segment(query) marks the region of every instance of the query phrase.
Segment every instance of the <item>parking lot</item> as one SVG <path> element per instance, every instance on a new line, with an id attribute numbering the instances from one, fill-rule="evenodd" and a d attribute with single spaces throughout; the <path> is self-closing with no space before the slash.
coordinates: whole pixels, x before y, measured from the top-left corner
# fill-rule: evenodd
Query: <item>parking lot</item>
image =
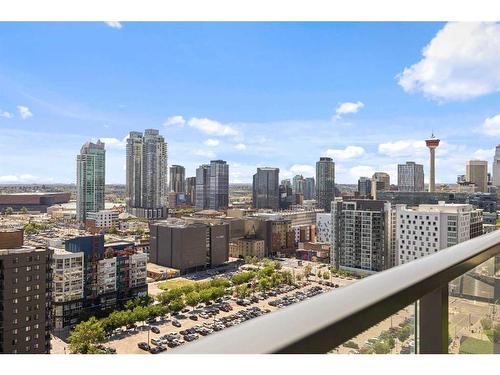
<path id="1" fill-rule="evenodd" d="M 245 300 L 240 300 L 233 297 L 227 297 L 218 303 L 206 306 L 200 305 L 193 309 L 187 308 L 180 313 L 174 316 L 167 315 L 145 325 L 118 331 L 105 342 L 105 346 L 115 349 L 118 354 L 149 354 L 149 349 L 159 352 L 175 352 L 175 348 L 239 324 L 251 319 L 258 317 L 300 301 L 314 296 L 332 288 L 311 282 L 300 287 L 286 286 L 275 288 L 264 295 L 260 292 Z M 143 349 L 139 348 L 138 343 L 142 343 Z M 153 349 L 159 347 L 165 350 Z M 145 344 L 149 344 L 148 348 Z"/>

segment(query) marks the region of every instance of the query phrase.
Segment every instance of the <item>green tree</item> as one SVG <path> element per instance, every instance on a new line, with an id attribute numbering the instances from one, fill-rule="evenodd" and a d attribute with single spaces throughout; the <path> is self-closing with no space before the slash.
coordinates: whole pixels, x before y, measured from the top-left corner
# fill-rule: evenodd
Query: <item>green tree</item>
<path id="1" fill-rule="evenodd" d="M 105 333 L 101 322 L 94 317 L 92 317 L 88 320 L 80 323 L 74 327 L 69 336 L 69 348 L 72 353 L 80 353 L 85 354 L 91 352 L 95 349 L 96 345 L 104 341 L 105 337 Z"/>
<path id="2" fill-rule="evenodd" d="M 482 318 L 480 322 L 483 329 L 484 330 L 488 330 L 492 328 L 492 320 L 487 318 Z"/>
<path id="3" fill-rule="evenodd" d="M 332 277 L 331 276 L 330 272 L 326 271 L 324 271 L 323 274 L 323 279 L 328 280 Z"/>
<path id="4" fill-rule="evenodd" d="M 359 349 L 359 345 L 353 341 L 351 340 L 352 341 L 348 341 L 343 344 L 343 346 L 354 349 Z"/>
<path id="5" fill-rule="evenodd" d="M 248 296 L 250 291 L 248 285 L 244 284 L 236 287 L 235 291 L 238 298 L 244 298 Z"/>
<path id="6" fill-rule="evenodd" d="M 111 226 L 107 231 L 108 234 L 117 234 L 118 232 L 117 228 L 113 226 Z"/>
<path id="7" fill-rule="evenodd" d="M 187 305 L 191 306 L 193 309 L 194 311 L 194 307 L 200 302 L 200 296 L 198 292 L 193 291 L 185 295 L 185 300 Z"/>
<path id="8" fill-rule="evenodd" d="M 14 211 L 12 207 L 8 207 L 4 210 L 4 214 L 7 215 L 11 215 L 15 212 Z"/>
<path id="9" fill-rule="evenodd" d="M 258 287 L 260 291 L 265 293 L 269 288 L 270 287 L 270 283 L 268 278 L 263 278 L 258 281 Z"/>
<path id="10" fill-rule="evenodd" d="M 283 280 L 283 279 L 280 273 L 273 273 L 270 278 L 271 287 L 276 287 L 282 284 Z"/>
<path id="11" fill-rule="evenodd" d="M 391 351 L 389 344 L 385 341 L 376 341 L 372 346 L 373 352 L 376 354 L 386 354 L 390 353 L 390 349 Z"/>
<path id="12" fill-rule="evenodd" d="M 274 261 L 273 263 L 274 269 L 278 271 L 282 269 L 282 264 L 278 261 Z"/>
<path id="13" fill-rule="evenodd" d="M 252 279 L 256 276 L 255 272 L 240 272 L 242 273 L 238 273 L 234 274 L 231 278 L 231 282 L 234 284 L 232 285 L 239 285 L 245 283 L 246 283 Z"/>
<path id="14" fill-rule="evenodd" d="M 174 312 L 178 312 L 182 310 L 185 306 L 185 305 L 182 299 L 180 298 L 178 298 L 171 301 L 168 306 L 169 306 L 169 310 L 173 311 Z"/>
<path id="15" fill-rule="evenodd" d="M 22 207 L 20 211 L 22 214 L 28 214 L 28 209 L 26 207 Z"/>
<path id="16" fill-rule="evenodd" d="M 312 266 L 310 264 L 306 264 L 304 267 L 304 274 L 307 282 L 308 280 L 309 282 L 309 275 L 311 274 L 312 270 Z"/>
<path id="17" fill-rule="evenodd" d="M 208 289 L 204 289 L 199 292 L 199 298 L 201 302 L 205 303 L 210 302 L 213 298 L 214 300 L 214 290 L 212 289 L 218 289 L 216 288 L 210 288 Z"/>
<path id="18" fill-rule="evenodd" d="M 397 334 L 398 340 L 401 342 L 403 342 L 409 338 L 411 334 L 412 330 L 411 326 L 409 325 L 404 325 Z"/>

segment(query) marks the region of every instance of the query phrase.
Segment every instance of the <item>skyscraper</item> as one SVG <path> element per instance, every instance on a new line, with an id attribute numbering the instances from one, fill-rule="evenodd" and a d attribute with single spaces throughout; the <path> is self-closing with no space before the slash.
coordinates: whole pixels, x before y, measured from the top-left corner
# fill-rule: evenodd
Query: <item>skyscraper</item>
<path id="1" fill-rule="evenodd" d="M 335 164 L 331 157 L 320 157 L 320 160 L 316 164 L 316 193 L 317 207 L 325 209 L 326 212 L 330 212 L 331 208 L 331 203 L 334 199 L 335 195 Z"/>
<path id="2" fill-rule="evenodd" d="M 293 194 L 304 194 L 304 179 L 302 175 L 297 175 L 293 177 L 292 184 L 292 190 Z"/>
<path id="3" fill-rule="evenodd" d="M 398 191 L 424 191 L 424 174 L 423 165 L 408 161 L 407 160 L 406 164 L 398 164 Z"/>
<path id="4" fill-rule="evenodd" d="M 361 197 L 369 197 L 371 194 L 371 179 L 368 177 L 360 177 L 358 180 L 358 192 Z"/>
<path id="5" fill-rule="evenodd" d="M 172 165 L 170 168 L 169 188 L 170 192 L 183 193 L 185 193 L 185 169 L 183 166 L 177 165 Z"/>
<path id="6" fill-rule="evenodd" d="M 429 192 L 434 192 L 435 190 L 435 149 L 439 146 L 440 140 L 436 138 L 435 138 L 434 134 L 432 134 L 430 139 L 426 139 L 426 145 L 429 149 L 430 153 L 430 169 L 429 188 Z"/>
<path id="7" fill-rule="evenodd" d="M 493 174 L 493 185 L 499 187 L 500 187 L 500 145 L 497 145 L 495 149 L 495 153 L 493 162 L 493 166 L 492 170 Z"/>
<path id="8" fill-rule="evenodd" d="M 304 199 L 307 200 L 311 200 L 315 199 L 316 191 L 315 185 L 315 181 L 314 177 L 309 177 L 304 180 Z"/>
<path id="9" fill-rule="evenodd" d="M 196 186 L 195 203 L 196 209 L 200 210 L 209 209 L 209 188 L 210 180 L 209 175 L 210 169 L 210 165 L 204 164 L 196 169 Z"/>
<path id="10" fill-rule="evenodd" d="M 163 218 L 166 216 L 167 193 L 167 144 L 157 129 L 146 129 L 144 133 L 138 132 L 131 132 L 127 140 L 126 153 L 126 177 L 127 211 L 133 215 L 150 219 Z"/>
<path id="11" fill-rule="evenodd" d="M 105 181 L 105 145 L 98 140 L 97 143 L 87 142 L 82 147 L 80 153 L 77 157 L 77 217 L 79 221 L 84 222 L 87 217 L 87 213 L 92 212 L 97 212 L 104 209 Z"/>
<path id="12" fill-rule="evenodd" d="M 373 199 L 378 199 L 377 196 L 377 192 L 380 191 L 386 191 L 390 189 L 390 175 L 384 172 L 375 172 L 371 179 L 372 183 L 371 192 Z"/>
<path id="13" fill-rule="evenodd" d="M 210 162 L 210 179 L 209 202 L 209 208 L 215 210 L 226 209 L 229 205 L 229 166 L 226 161 L 220 160 L 215 160 Z"/>
<path id="14" fill-rule="evenodd" d="M 279 168 L 263 167 L 265 168 L 257 168 L 257 173 L 253 175 L 253 206 L 258 209 L 263 208 L 267 208 L 276 210 L 279 209 Z"/>
<path id="15" fill-rule="evenodd" d="M 488 190 L 487 186 L 488 178 L 488 174 L 487 161 L 477 160 L 470 160 L 466 162 L 466 182 L 473 183 L 476 187 L 476 191 L 483 192 L 487 192 Z"/>
<path id="16" fill-rule="evenodd" d="M 194 206 L 196 203 L 196 177 L 189 177 L 185 179 L 186 191 L 186 203 L 189 205 Z"/>

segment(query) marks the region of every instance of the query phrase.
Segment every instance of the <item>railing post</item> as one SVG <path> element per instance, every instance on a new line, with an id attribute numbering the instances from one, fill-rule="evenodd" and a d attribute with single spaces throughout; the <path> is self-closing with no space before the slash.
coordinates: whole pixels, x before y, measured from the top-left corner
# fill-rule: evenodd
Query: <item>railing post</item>
<path id="1" fill-rule="evenodd" d="M 449 298 L 448 289 L 448 283 L 419 299 L 418 317 L 418 354 L 448 354 L 448 342 L 449 338 L 448 333 L 449 320 L 448 303 Z"/>

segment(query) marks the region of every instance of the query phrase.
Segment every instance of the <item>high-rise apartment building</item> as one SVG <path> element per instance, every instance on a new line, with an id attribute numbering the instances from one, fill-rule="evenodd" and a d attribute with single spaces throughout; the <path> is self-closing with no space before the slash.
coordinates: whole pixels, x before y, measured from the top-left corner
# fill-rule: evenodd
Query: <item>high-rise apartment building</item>
<path id="1" fill-rule="evenodd" d="M 204 164 L 196 169 L 196 190 L 195 199 L 196 197 L 195 203 L 196 209 L 203 210 L 209 208 L 209 196 L 210 188 L 209 190 L 210 180 L 210 165 Z"/>
<path id="2" fill-rule="evenodd" d="M 386 191 L 390 189 L 390 175 L 384 172 L 375 172 L 371 180 L 372 185 L 371 188 L 371 194 L 374 200 L 378 200 L 377 193 L 377 192 L 382 191 Z"/>
<path id="3" fill-rule="evenodd" d="M 304 181 L 304 199 L 307 200 L 311 200 L 315 199 L 316 193 L 315 181 L 314 177 L 306 177 Z"/>
<path id="4" fill-rule="evenodd" d="M 332 204 L 332 233 L 331 264 L 337 269 L 362 270 L 360 271 L 377 272 L 386 269 L 389 262 L 389 250 L 388 231 L 390 219 L 390 204 L 384 201 L 368 200 L 345 200 L 337 199 Z"/>
<path id="5" fill-rule="evenodd" d="M 185 178 L 185 167 L 178 165 L 173 165 L 170 167 L 169 190 L 171 192 L 182 193 L 186 193 Z"/>
<path id="6" fill-rule="evenodd" d="M 166 206 L 167 204 L 167 144 L 157 129 L 146 129 L 144 133 L 138 132 L 131 132 L 127 140 L 126 153 L 126 185 L 127 207 L 128 212 L 136 216 L 152 219 L 162 218 L 166 216 L 167 212 Z"/>
<path id="7" fill-rule="evenodd" d="M 368 177 L 360 177 L 358 180 L 358 192 L 360 196 L 360 197 L 364 197 L 366 198 L 370 196 L 371 194 L 371 179 Z"/>
<path id="8" fill-rule="evenodd" d="M 405 205 L 396 205 L 396 246 L 397 252 L 396 259 L 398 265 L 429 255 L 446 248 L 468 240 L 482 234 L 482 210 L 476 209 L 470 204 L 447 204 L 441 202 L 435 205 L 422 205 L 410 208 Z"/>
<path id="9" fill-rule="evenodd" d="M 332 227 L 331 222 L 331 217 L 332 217 L 331 213 L 316 213 L 316 241 L 324 243 L 331 243 L 331 231 Z"/>
<path id="10" fill-rule="evenodd" d="M 52 274 L 50 266 L 51 251 L 45 248 L 38 248 L 23 245 L 23 230 L 1 229 L 0 234 L 0 354 L 41 354 L 50 352 L 51 306 L 51 282 Z"/>
<path id="11" fill-rule="evenodd" d="M 287 209 L 292 205 L 293 205 L 295 201 L 294 196 L 292 192 L 292 188 L 290 182 L 290 180 L 286 179 L 288 180 L 283 180 L 279 187 L 279 208 L 283 210 Z"/>
<path id="12" fill-rule="evenodd" d="M 292 184 L 292 190 L 293 194 L 304 194 L 304 179 L 302 175 L 297 175 L 293 177 Z"/>
<path id="13" fill-rule="evenodd" d="M 334 199 L 335 195 L 335 164 L 331 157 L 320 157 L 320 160 L 316 164 L 316 193 L 317 207 L 329 212 L 331 208 L 331 203 Z"/>
<path id="14" fill-rule="evenodd" d="M 92 212 L 96 212 L 104 209 L 105 193 L 105 145 L 98 140 L 97 143 L 88 142 L 83 145 L 77 158 L 77 217 L 80 222 L 84 222 L 87 217 L 87 213 Z"/>
<path id="15" fill-rule="evenodd" d="M 398 191 L 424 191 L 424 172 L 423 165 L 414 163 L 416 162 L 407 161 L 406 164 L 398 164 Z"/>
<path id="16" fill-rule="evenodd" d="M 495 149 L 495 153 L 493 163 L 492 174 L 493 172 L 493 179 L 492 184 L 497 187 L 500 187 L 500 145 L 497 145 Z"/>
<path id="17" fill-rule="evenodd" d="M 188 177 L 185 182 L 186 190 L 186 203 L 191 206 L 195 206 L 196 202 L 196 177 Z"/>
<path id="18" fill-rule="evenodd" d="M 487 161 L 477 160 L 470 160 L 466 162 L 466 181 L 475 185 L 476 191 L 481 192 L 488 192 L 488 172 Z"/>
<path id="19" fill-rule="evenodd" d="M 263 168 L 257 168 L 257 173 L 253 177 L 253 206 L 258 209 L 262 208 L 266 208 L 275 210 L 279 210 L 279 168 L 274 168 L 267 167 Z"/>

